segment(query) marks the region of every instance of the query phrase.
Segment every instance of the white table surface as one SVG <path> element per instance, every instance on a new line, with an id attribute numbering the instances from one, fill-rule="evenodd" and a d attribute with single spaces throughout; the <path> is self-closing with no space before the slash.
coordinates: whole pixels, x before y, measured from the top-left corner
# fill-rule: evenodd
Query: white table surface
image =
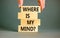
<path id="1" fill-rule="evenodd" d="M 20 33 L 12 31 L 4 30 L 0 30 L 0 38 L 60 38 L 60 32 L 56 31 L 55 31 L 51 32 L 53 31 L 48 31 L 35 33 Z"/>

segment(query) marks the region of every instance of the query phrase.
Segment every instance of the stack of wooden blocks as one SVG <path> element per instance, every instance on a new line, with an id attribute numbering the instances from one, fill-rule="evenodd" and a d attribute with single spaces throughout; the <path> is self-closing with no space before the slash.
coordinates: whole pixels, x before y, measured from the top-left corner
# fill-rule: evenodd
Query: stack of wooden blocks
<path id="1" fill-rule="evenodd" d="M 22 21 L 21 22 L 20 24 L 22 24 L 18 26 L 18 32 L 38 32 L 38 26 L 40 26 L 41 22 L 40 18 L 39 20 L 38 17 L 38 13 L 41 13 L 40 8 L 40 6 L 21 6 L 21 12 L 18 12 L 18 19 Z"/>

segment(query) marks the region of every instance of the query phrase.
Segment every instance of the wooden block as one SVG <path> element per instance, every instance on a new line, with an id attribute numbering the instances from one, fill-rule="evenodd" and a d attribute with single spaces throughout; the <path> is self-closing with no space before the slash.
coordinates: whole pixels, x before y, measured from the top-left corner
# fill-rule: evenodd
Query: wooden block
<path id="1" fill-rule="evenodd" d="M 37 26 L 35 25 L 40 26 L 41 22 L 40 19 L 32 19 L 34 20 L 30 19 L 21 19 L 21 25 L 26 25 L 31 26 L 29 25 L 34 25 Z"/>
<path id="2" fill-rule="evenodd" d="M 20 12 L 22 13 L 18 13 L 18 19 L 38 19 L 38 13 L 28 12 Z"/>
<path id="3" fill-rule="evenodd" d="M 41 13 L 41 11 L 40 6 L 21 6 L 21 12 L 34 12 Z"/>
<path id="4" fill-rule="evenodd" d="M 18 32 L 38 32 L 38 26 L 30 26 L 24 25 L 26 26 L 20 25 L 18 27 Z"/>

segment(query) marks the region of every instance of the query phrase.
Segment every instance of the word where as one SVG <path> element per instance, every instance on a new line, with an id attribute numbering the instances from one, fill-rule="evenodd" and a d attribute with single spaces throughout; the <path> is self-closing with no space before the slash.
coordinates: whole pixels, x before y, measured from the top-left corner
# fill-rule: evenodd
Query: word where
<path id="1" fill-rule="evenodd" d="M 21 8 L 21 12 L 40 12 L 40 7 L 38 6 L 22 6 Z"/>

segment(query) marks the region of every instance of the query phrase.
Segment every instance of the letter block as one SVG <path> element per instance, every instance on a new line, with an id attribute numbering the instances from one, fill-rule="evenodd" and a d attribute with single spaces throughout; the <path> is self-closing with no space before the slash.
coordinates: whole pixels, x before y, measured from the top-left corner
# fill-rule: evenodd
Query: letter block
<path id="1" fill-rule="evenodd" d="M 38 26 L 39 24 L 39 27 L 41 22 L 40 19 L 33 19 L 35 20 L 29 19 L 21 19 L 21 25 L 29 25 L 27 26 L 33 25 L 37 25 Z"/>
<path id="2" fill-rule="evenodd" d="M 38 32 L 38 26 L 42 25 L 41 24 L 41 20 L 39 19 L 38 18 L 38 13 L 42 13 L 41 12 L 40 6 L 21 6 L 21 12 L 18 12 L 18 20 L 19 18 L 21 22 L 19 23 L 22 24 L 18 26 L 18 32 Z"/>
<path id="3" fill-rule="evenodd" d="M 38 32 L 38 26 L 32 26 L 34 25 L 30 26 L 26 25 L 25 26 L 23 25 L 19 25 L 18 28 L 18 32 Z"/>
<path id="4" fill-rule="evenodd" d="M 38 13 L 30 12 L 22 12 L 20 13 L 19 11 L 18 15 L 18 19 L 38 19 Z"/>
<path id="5" fill-rule="evenodd" d="M 40 6 L 21 6 L 21 12 L 36 12 L 34 13 L 38 12 L 36 13 L 41 13 L 41 9 Z"/>

